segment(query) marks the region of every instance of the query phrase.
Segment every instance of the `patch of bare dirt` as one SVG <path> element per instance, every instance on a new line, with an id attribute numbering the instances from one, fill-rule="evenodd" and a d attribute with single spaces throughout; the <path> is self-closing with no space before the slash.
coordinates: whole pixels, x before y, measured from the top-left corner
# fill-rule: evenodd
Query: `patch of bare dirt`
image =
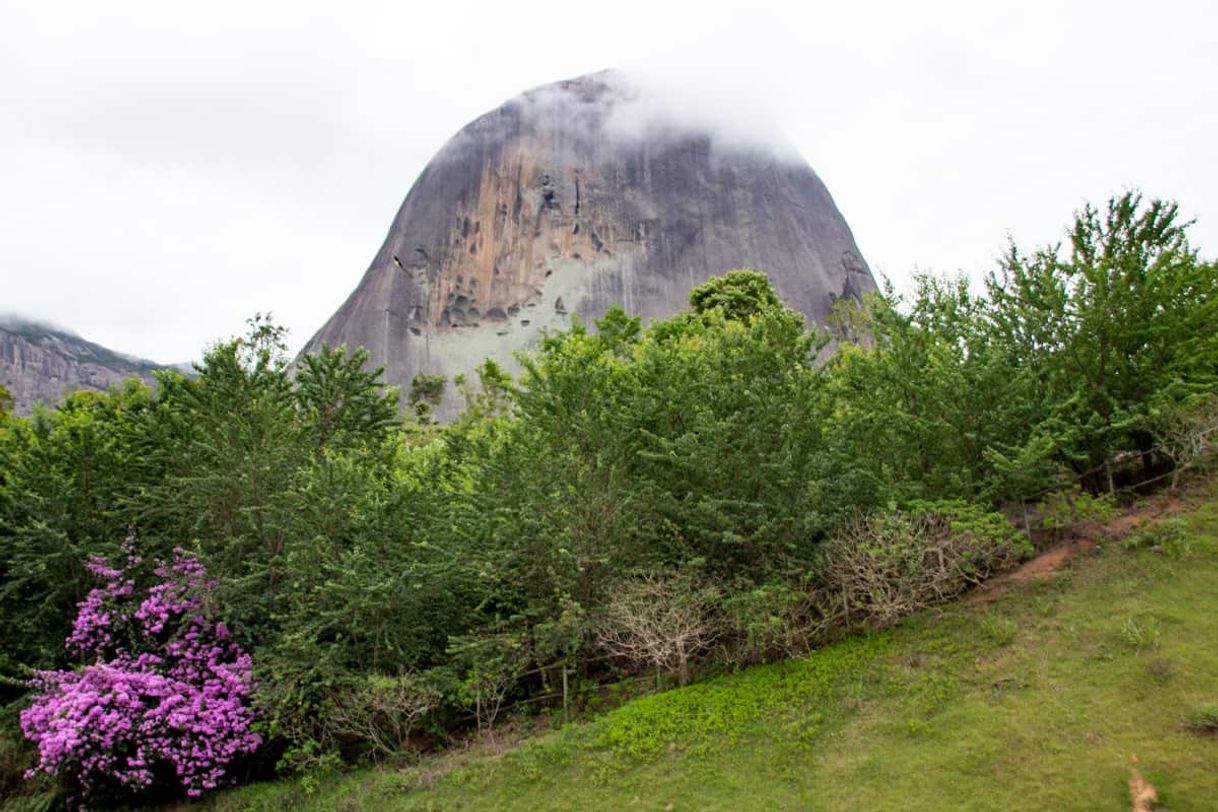
<path id="1" fill-rule="evenodd" d="M 1113 520 L 1091 528 L 1091 532 L 1102 535 L 1109 539 L 1118 539 L 1126 536 L 1146 523 L 1148 517 L 1141 511 L 1135 511 L 1121 516 Z"/>
<path id="2" fill-rule="evenodd" d="M 1157 789 L 1143 777 L 1137 767 L 1137 759 L 1136 754 L 1131 754 L 1132 765 L 1130 771 L 1129 788 L 1132 806 L 1132 812 L 1153 812 L 1158 800 Z"/>
<path id="3" fill-rule="evenodd" d="M 1049 578 L 1073 559 L 1094 549 L 1098 538 L 1113 540 L 1123 538 L 1149 521 L 1196 508 L 1195 502 L 1180 495 L 1164 492 L 1145 499 L 1121 515 L 1107 522 L 1097 523 L 1080 528 L 1080 536 L 1065 541 L 1039 554 L 1015 569 L 992 578 L 969 593 L 964 599 L 966 603 L 983 605 L 993 602 L 1018 585 Z"/>
<path id="4" fill-rule="evenodd" d="M 1095 548 L 1096 542 L 1089 538 L 1080 538 L 1063 543 L 1044 552 L 1011 571 L 991 579 L 970 592 L 965 599 L 966 604 L 988 604 L 1003 596 L 1015 586 L 1033 581 L 1049 578 L 1072 559 Z"/>

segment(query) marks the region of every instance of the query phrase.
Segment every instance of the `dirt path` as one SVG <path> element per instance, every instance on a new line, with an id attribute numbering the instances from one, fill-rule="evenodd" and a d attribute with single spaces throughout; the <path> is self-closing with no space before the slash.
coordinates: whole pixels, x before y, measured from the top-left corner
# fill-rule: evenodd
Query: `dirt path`
<path id="1" fill-rule="evenodd" d="M 1136 754 L 1131 754 L 1131 773 L 1129 781 L 1129 787 L 1132 805 L 1132 812 L 1153 812 L 1158 799 L 1157 787 L 1146 781 L 1136 766 L 1138 762 Z"/>
<path id="2" fill-rule="evenodd" d="M 1041 553 L 1013 570 L 993 578 L 971 591 L 964 599 L 965 603 L 977 605 L 989 604 L 1019 585 L 1051 577 L 1071 560 L 1094 549 L 1098 539 L 1120 539 L 1145 523 L 1189 509 L 1191 505 L 1188 501 L 1174 494 L 1164 493 L 1145 500 L 1115 519 L 1082 528 L 1080 536 L 1065 541 Z"/>
<path id="3" fill-rule="evenodd" d="M 969 593 L 964 599 L 965 604 L 984 605 L 996 601 L 1018 585 L 1050 577 L 1072 559 L 1095 548 L 1096 542 L 1090 538 L 1079 538 L 1065 542 L 1038 555 L 1012 571 L 992 578 Z"/>

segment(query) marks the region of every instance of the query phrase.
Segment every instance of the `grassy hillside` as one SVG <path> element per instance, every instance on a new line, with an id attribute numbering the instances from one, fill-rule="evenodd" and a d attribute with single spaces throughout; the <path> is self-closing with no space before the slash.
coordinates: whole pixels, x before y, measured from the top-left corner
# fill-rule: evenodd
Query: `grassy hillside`
<path id="1" fill-rule="evenodd" d="M 487 742 L 407 768 L 362 771 L 350 775 L 248 787 L 213 799 L 213 809 L 612 809 L 1129 810 L 1131 761 L 1158 790 L 1161 809 L 1202 810 L 1218 809 L 1218 737 L 1194 731 L 1188 721 L 1208 703 L 1218 702 L 1218 488 L 1210 485 L 1173 519 L 1152 519 L 1123 540 L 1102 541 L 1095 552 L 1075 559 L 1046 580 L 1017 584 L 992 603 L 966 602 L 916 616 L 895 629 L 824 648 L 805 660 L 760 667 L 632 702 L 596 719 L 539 734 L 513 746 Z"/>

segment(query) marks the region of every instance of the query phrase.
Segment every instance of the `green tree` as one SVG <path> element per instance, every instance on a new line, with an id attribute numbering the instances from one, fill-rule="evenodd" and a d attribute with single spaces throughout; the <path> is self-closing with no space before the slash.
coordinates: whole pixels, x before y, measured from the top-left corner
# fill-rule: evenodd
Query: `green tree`
<path id="1" fill-rule="evenodd" d="M 423 421 L 428 421 L 441 404 L 447 383 L 446 377 L 438 374 L 417 373 L 411 381 L 409 391 L 409 401 L 414 409 L 418 418 Z"/>
<path id="2" fill-rule="evenodd" d="M 369 354 L 363 347 L 349 353 L 345 347 L 331 348 L 324 344 L 318 352 L 301 356 L 296 372 L 294 394 L 314 450 L 359 447 L 374 448 L 383 446 L 397 420 L 399 394 L 396 389 L 386 389 L 382 384 L 383 368 L 367 369 Z"/>
<path id="3" fill-rule="evenodd" d="M 966 280 L 918 275 L 908 302 L 892 292 L 839 303 L 835 318 L 840 342 L 836 353 L 826 362 L 827 387 L 834 405 L 826 429 L 843 502 L 860 509 L 917 498 L 987 498 L 1009 484 L 1010 477 L 994 457 L 994 450 L 1023 445 L 1029 425 L 1039 417 L 1031 383 L 1005 345 L 990 336 L 984 318 L 988 303 L 971 292 Z M 845 330 L 859 343 L 843 340 Z"/>
<path id="4" fill-rule="evenodd" d="M 92 585 L 83 565 L 90 554 L 113 552 L 126 534 L 131 518 L 126 504 L 155 476 L 138 453 L 138 425 L 152 405 L 152 395 L 146 385 L 134 380 L 110 393 L 74 392 L 55 410 L 39 406 L 29 420 L 15 419 L 0 430 L 0 603 L 0 651 L 6 672 L 20 664 L 36 667 L 50 667 L 63 664 L 62 641 L 69 630 L 75 607 Z"/>
<path id="5" fill-rule="evenodd" d="M 710 279 L 692 290 L 689 297 L 689 304 L 695 313 L 704 316 L 713 310 L 719 310 L 727 320 L 742 321 L 770 310 L 783 309 L 783 305 L 766 274 L 749 269 L 738 269 Z"/>
<path id="6" fill-rule="evenodd" d="M 1189 244 L 1175 203 L 1156 199 L 1146 203 L 1140 193 L 1131 191 L 1110 200 L 1103 212 L 1088 204 L 1077 214 L 1069 233 L 1069 255 L 1052 246 L 1025 257 L 1013 247 L 999 272 L 987 281 L 993 305 L 989 315 L 995 334 L 1034 377 L 1039 394 L 1049 407 L 1035 433 L 1048 437 L 1057 454 L 1079 471 L 1101 470 L 1093 478 L 1094 485 L 1112 488 L 1111 462 L 1119 450 L 1149 450 L 1154 403 L 1163 397 L 1212 389 L 1218 367 L 1218 273 Z"/>

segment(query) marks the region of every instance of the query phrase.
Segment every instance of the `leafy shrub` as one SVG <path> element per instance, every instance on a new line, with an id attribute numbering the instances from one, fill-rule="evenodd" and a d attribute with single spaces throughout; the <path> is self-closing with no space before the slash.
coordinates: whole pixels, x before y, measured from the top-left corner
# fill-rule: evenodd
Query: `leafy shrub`
<path id="1" fill-rule="evenodd" d="M 796 656 L 808 650 L 811 644 L 805 622 L 807 595 L 805 590 L 780 582 L 773 582 L 750 588 L 745 587 L 729 592 L 721 603 L 724 631 L 723 649 L 727 660 L 735 664 L 747 664 Z"/>
<path id="2" fill-rule="evenodd" d="M 1195 733 L 1202 734 L 1218 734 L 1218 702 L 1207 702 L 1198 705 L 1191 709 L 1186 715 L 1184 722 L 1186 728 Z"/>
<path id="3" fill-rule="evenodd" d="M 823 546 L 811 595 L 817 624 L 822 631 L 858 623 L 881 628 L 919 609 L 949 599 L 986 579 L 990 574 L 1019 560 L 1030 551 L 1026 540 L 1001 514 L 989 513 L 963 502 L 917 503 L 908 511 L 891 509 L 852 520 Z"/>
<path id="4" fill-rule="evenodd" d="M 1176 488 L 1180 474 L 1212 454 L 1218 439 L 1218 396 L 1208 394 L 1178 403 L 1174 403 L 1163 409 L 1154 422 L 1155 432 L 1163 452 L 1171 461 L 1174 467 L 1171 482 L 1172 489 Z"/>
<path id="5" fill-rule="evenodd" d="M 1119 514 L 1111 494 L 1092 495 L 1077 487 L 1072 490 L 1064 490 L 1051 493 L 1044 500 L 1042 506 L 1042 522 L 1044 527 L 1061 535 L 1076 531 L 1083 525 L 1098 522 L 1110 521 Z"/>
<path id="6" fill-rule="evenodd" d="M 713 278 L 691 290 L 688 303 L 695 312 L 703 316 L 713 310 L 719 310 L 726 319 L 742 321 L 769 310 L 782 308 L 783 304 L 766 275 L 750 269 L 736 269 Z"/>
<path id="7" fill-rule="evenodd" d="M 420 732 L 429 716 L 441 706 L 445 692 L 431 674 L 410 673 L 394 676 L 372 674 L 359 676 L 324 668 L 307 673 L 286 669 L 282 663 L 262 675 L 255 702 L 273 738 L 284 746 L 276 766 L 279 770 L 304 776 L 328 773 L 342 768 L 345 758 L 369 757 L 375 759 L 400 755 L 408 749 L 412 736 Z"/>
<path id="8" fill-rule="evenodd" d="M 147 589 L 137 586 L 137 570 L 143 565 L 130 538 L 125 546 L 126 568 L 114 568 L 98 556 L 87 567 L 105 586 L 93 589 L 82 603 L 66 647 L 93 661 L 77 670 L 37 672 L 33 685 L 40 691 L 21 716 L 22 731 L 40 749 L 37 769 L 79 787 L 86 797 L 110 790 L 142 791 L 172 775 L 191 798 L 219 785 L 231 760 L 258 748 L 260 737 L 250 729 L 254 719 L 247 702 L 251 687 L 251 659 L 233 640 L 225 624 L 217 620 L 209 593 L 215 586 L 199 562 L 178 549 L 171 563 L 154 563 L 155 584 Z"/>
<path id="9" fill-rule="evenodd" d="M 527 651 L 519 635 L 507 632 L 473 634 L 454 638 L 449 648 L 464 668 L 464 678 L 457 687 L 456 698 L 467 707 L 473 710 L 480 730 L 493 726 L 526 661 Z"/>

